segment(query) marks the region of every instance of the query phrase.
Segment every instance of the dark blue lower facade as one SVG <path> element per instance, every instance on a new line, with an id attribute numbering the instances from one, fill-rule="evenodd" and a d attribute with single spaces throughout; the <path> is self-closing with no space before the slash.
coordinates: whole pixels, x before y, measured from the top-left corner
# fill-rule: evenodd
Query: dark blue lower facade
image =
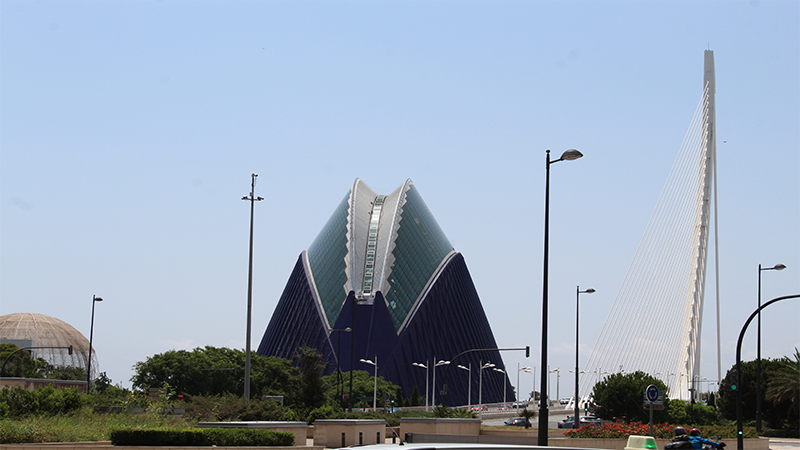
<path id="1" fill-rule="evenodd" d="M 360 359 L 374 360 L 377 354 L 379 366 L 378 375 L 402 387 L 404 396 L 410 396 L 414 386 L 423 394 L 426 389 L 426 370 L 412 365 L 419 362 L 428 366 L 429 385 L 433 382 L 434 360 L 452 361 L 452 365 L 436 367 L 436 386 L 431 386 L 437 404 L 452 406 L 468 405 L 471 385 L 471 404 L 477 404 L 481 389 L 483 403 L 497 403 L 505 400 L 514 401 L 514 391 L 506 375 L 489 369 L 483 370 L 482 383 L 480 367 L 487 362 L 494 364 L 496 369 L 505 369 L 499 350 L 489 350 L 467 353 L 454 360 L 462 352 L 474 349 L 496 349 L 497 345 L 462 255 L 456 252 L 446 263 L 400 334 L 396 332 L 382 293 L 377 291 L 373 305 L 355 304 L 355 294 L 350 292 L 333 330 L 342 330 L 350 326 L 353 332 L 328 332 L 321 312 L 312 294 L 312 289 L 301 255 L 286 286 L 257 351 L 259 355 L 291 359 L 300 345 L 318 349 L 328 363 L 326 374 L 333 373 L 338 365 L 342 371 L 357 370 L 373 371 L 371 366 L 360 363 Z M 443 400 L 441 393 L 446 377 L 447 395 Z M 457 365 L 471 367 L 471 371 L 457 369 Z"/>

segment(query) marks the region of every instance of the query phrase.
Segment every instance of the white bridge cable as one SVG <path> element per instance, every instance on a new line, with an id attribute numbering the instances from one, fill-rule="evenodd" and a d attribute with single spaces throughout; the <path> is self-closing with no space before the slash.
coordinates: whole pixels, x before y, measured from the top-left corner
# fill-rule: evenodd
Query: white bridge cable
<path id="1" fill-rule="evenodd" d="M 699 330 L 701 317 L 707 240 L 702 234 L 702 216 L 707 195 L 707 166 L 710 162 L 707 148 L 709 91 L 706 86 L 659 199 L 595 345 L 582 372 L 598 374 L 596 377 L 583 377 L 581 391 L 584 396 L 590 394 L 593 384 L 602 379 L 602 375 L 621 371 L 630 372 L 641 370 L 662 379 L 670 386 L 678 386 L 683 378 L 691 376 L 695 347 L 699 349 L 699 335 L 691 334 L 693 327 Z M 699 300 L 695 301 L 695 291 L 699 291 Z"/>

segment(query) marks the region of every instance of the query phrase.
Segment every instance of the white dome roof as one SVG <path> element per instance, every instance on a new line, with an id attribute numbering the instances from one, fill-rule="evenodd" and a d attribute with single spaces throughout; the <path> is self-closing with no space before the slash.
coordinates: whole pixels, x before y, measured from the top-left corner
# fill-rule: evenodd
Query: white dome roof
<path id="1" fill-rule="evenodd" d="M 54 366 L 61 366 L 86 367 L 89 347 L 89 341 L 76 329 L 62 320 L 46 315 L 34 313 L 14 313 L 0 316 L 0 342 L 11 340 L 26 340 L 31 341 L 33 347 L 57 347 L 55 348 L 43 348 L 30 350 L 34 357 L 43 359 Z M 95 349 L 92 349 L 92 378 L 96 377 L 98 365 Z M 69 355 L 68 346 L 73 346 L 73 354 Z"/>

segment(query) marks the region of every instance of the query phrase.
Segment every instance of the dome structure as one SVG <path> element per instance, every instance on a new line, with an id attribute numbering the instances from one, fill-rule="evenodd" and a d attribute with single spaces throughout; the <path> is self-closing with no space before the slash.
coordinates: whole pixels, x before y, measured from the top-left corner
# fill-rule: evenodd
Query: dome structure
<path id="1" fill-rule="evenodd" d="M 57 318 L 37 313 L 14 313 L 0 316 L 0 343 L 12 342 L 21 347 L 40 347 L 30 350 L 33 358 L 41 358 L 54 366 L 87 367 L 89 343 L 87 338 L 71 325 Z M 92 378 L 96 377 L 98 365 L 95 349 L 92 349 Z M 68 349 L 72 345 L 73 351 L 70 356 Z"/>

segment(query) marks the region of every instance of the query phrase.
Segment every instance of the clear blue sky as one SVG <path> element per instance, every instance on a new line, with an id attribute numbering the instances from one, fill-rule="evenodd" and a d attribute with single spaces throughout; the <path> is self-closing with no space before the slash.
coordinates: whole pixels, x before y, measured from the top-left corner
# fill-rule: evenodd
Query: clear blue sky
<path id="1" fill-rule="evenodd" d="M 210 345 L 245 348 L 249 205 L 250 173 L 259 173 L 255 225 L 253 344 L 256 348 L 300 251 L 307 248 L 358 176 L 379 193 L 389 193 L 411 177 L 457 251 L 463 252 L 500 347 L 532 345 L 531 359 L 507 355 L 506 365 L 539 363 L 545 150 L 581 149 L 584 159 L 552 166 L 550 364 L 565 370 L 574 366 L 574 286 L 598 289 L 582 306 L 582 354 L 588 355 L 618 291 L 702 94 L 703 51 L 713 49 L 716 57 L 723 370 L 732 366 L 739 329 L 756 305 L 758 265 L 785 263 L 788 270 L 763 274 L 763 299 L 800 293 L 800 11 L 798 1 L 382 1 L 0 1 L 0 313 L 33 312 L 59 317 L 89 336 L 92 294 L 106 299 L 96 309 L 94 341 L 101 368 L 114 381 L 130 387 L 131 365 L 161 351 Z M 800 301 L 786 301 L 764 315 L 763 356 L 789 356 L 800 343 Z M 703 377 L 716 378 L 714 284 L 709 282 L 703 342 Z M 749 333 L 743 354 L 755 358 L 755 335 Z M 522 379 L 524 393 L 532 379 Z"/>

